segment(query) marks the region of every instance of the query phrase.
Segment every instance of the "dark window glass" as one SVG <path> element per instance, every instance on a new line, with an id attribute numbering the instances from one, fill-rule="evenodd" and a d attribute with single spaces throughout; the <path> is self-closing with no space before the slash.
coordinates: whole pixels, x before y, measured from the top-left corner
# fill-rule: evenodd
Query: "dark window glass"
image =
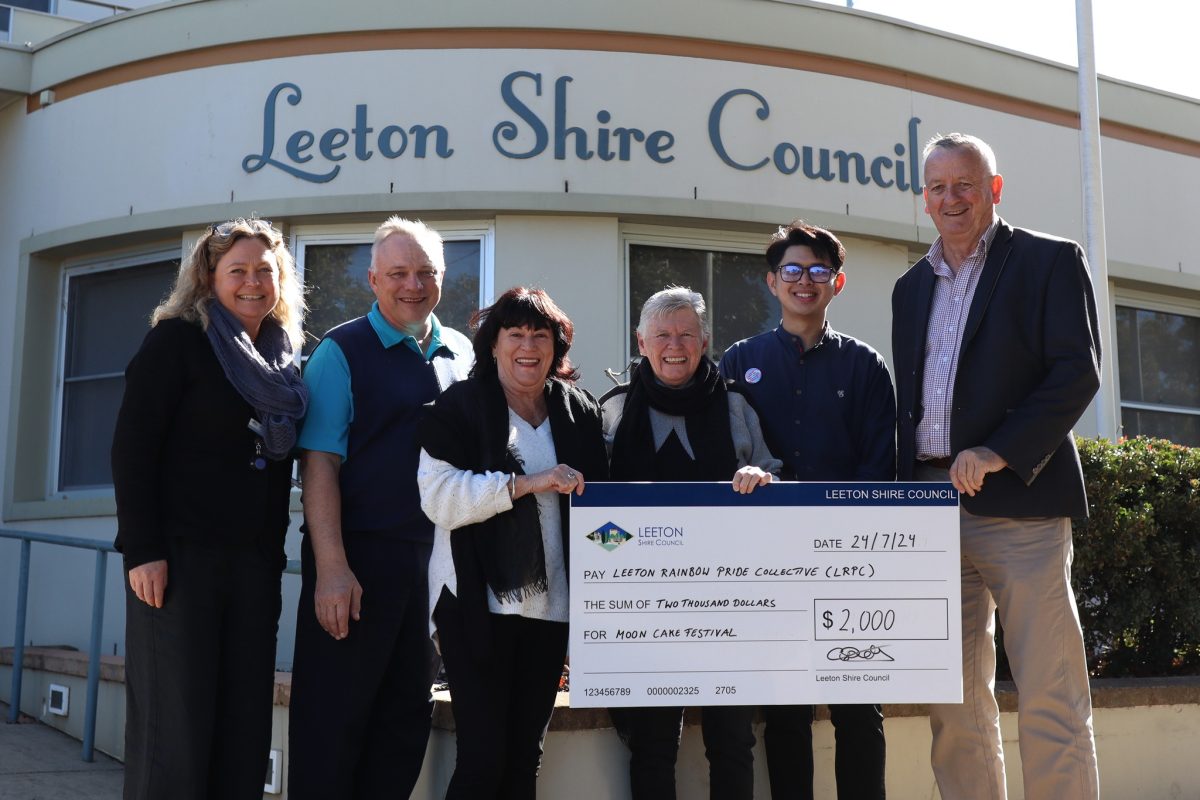
<path id="1" fill-rule="evenodd" d="M 671 285 L 686 286 L 704 296 L 712 329 L 709 353 L 716 360 L 732 343 L 772 328 L 778 323 L 778 308 L 765 283 L 766 268 L 761 254 L 714 251 L 634 244 L 630 246 L 630 281 L 629 316 L 631 327 L 636 329 L 642 305 L 654 293 Z M 630 354 L 637 355 L 636 333 L 630 332 Z"/>
<path id="2" fill-rule="evenodd" d="M 304 355 L 309 355 L 323 334 L 337 325 L 366 313 L 375 299 L 367 278 L 371 247 L 369 243 L 311 244 L 304 247 L 304 278 L 308 291 L 307 297 L 309 309 L 305 324 L 307 334 Z M 479 307 L 482 263 L 480 239 L 445 241 L 444 254 L 446 266 L 441 299 L 435 313 L 442 324 L 466 334 L 469 318 Z"/>
<path id="3" fill-rule="evenodd" d="M 1159 412 L 1133 408 L 1123 407 L 1121 416 L 1124 435 L 1129 437 L 1144 436 L 1167 439 L 1175 443 L 1191 447 L 1200 447 L 1200 415 L 1195 415 Z"/>
<path id="4" fill-rule="evenodd" d="M 304 355 L 308 355 L 324 333 L 341 323 L 366 313 L 374 299 L 367 277 L 370 260 L 370 244 L 323 244 L 306 246 L 304 250 L 304 279 L 307 289 L 308 312 L 305 320 L 306 340 Z"/>
<path id="5" fill-rule="evenodd" d="M 5 5 L 30 10 L 46 13 L 50 13 L 50 0 L 5 0 Z"/>
<path id="6" fill-rule="evenodd" d="M 482 264 L 480 240 L 445 241 L 444 254 L 446 266 L 441 299 L 435 313 L 443 324 L 469 336 L 468 324 L 471 317 L 480 307 L 481 301 L 480 295 Z"/>
<path id="7" fill-rule="evenodd" d="M 4 34 L 0 39 L 7 41 L 9 31 L 11 31 L 11 21 L 12 9 L 0 5 L 0 34 Z"/>
<path id="8" fill-rule="evenodd" d="M 177 262 L 161 261 L 132 267 L 71 276 L 68 285 L 67 326 L 65 343 L 59 477 L 59 490 L 104 487 L 112 484 L 109 454 L 116 417 L 124 390 L 123 371 L 147 334 L 149 315 L 170 289 L 178 267 Z"/>
<path id="9" fill-rule="evenodd" d="M 1161 437 L 1186 445 L 1200 445 L 1200 317 L 1152 310 L 1118 306 L 1116 310 L 1116 330 L 1119 382 L 1122 405 L 1122 421 L 1126 436 L 1143 435 Z"/>

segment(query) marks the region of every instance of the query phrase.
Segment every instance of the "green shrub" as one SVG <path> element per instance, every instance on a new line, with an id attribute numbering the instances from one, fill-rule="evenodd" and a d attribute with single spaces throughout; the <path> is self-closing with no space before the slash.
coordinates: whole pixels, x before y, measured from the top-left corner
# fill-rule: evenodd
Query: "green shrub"
<path id="1" fill-rule="evenodd" d="M 1099 677 L 1200 674 L 1200 448 L 1187 448 L 1165 440 L 1138 438 L 1117 441 L 1078 439 L 1089 501 L 1090 518 L 1075 522 L 1073 576 L 1092 675 Z"/>

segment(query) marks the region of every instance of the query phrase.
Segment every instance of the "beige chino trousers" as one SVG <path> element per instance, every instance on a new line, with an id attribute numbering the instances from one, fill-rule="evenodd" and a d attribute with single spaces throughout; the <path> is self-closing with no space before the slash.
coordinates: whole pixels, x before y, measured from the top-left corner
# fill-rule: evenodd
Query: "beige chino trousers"
<path id="1" fill-rule="evenodd" d="M 1090 693 L 1081 627 L 1069 576 L 1073 553 L 1069 518 L 1020 519 L 976 516 L 962 510 L 960 516 L 964 703 L 931 705 L 932 763 L 942 800 L 1005 800 L 1007 795 L 998 706 L 994 695 L 996 660 L 994 639 L 996 610 L 1005 631 L 1005 647 L 1018 692 L 1018 730 L 1025 800 L 1097 800 L 1099 793 Z M 948 481 L 948 471 L 918 464 L 915 478 L 925 481 Z"/>

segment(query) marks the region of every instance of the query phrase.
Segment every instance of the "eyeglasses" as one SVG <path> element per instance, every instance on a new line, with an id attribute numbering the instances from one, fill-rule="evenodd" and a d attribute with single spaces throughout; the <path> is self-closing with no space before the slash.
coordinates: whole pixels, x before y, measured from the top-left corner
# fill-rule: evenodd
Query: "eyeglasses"
<path id="1" fill-rule="evenodd" d="M 802 277 L 806 272 L 813 283 L 828 283 L 837 270 L 824 264 L 814 264 L 806 265 L 789 263 L 780 265 L 776 270 L 783 281 L 791 283 L 800 281 Z"/>
<path id="2" fill-rule="evenodd" d="M 240 227 L 248 227 L 255 232 L 265 232 L 273 230 L 273 223 L 269 220 L 253 218 L 249 219 L 242 219 L 210 224 L 208 230 L 208 235 L 225 238 L 233 234 Z"/>

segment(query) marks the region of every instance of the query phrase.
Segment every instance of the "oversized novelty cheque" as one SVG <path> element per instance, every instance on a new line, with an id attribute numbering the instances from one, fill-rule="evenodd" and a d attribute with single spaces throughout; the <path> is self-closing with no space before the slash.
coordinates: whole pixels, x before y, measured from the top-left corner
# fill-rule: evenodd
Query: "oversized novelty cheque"
<path id="1" fill-rule="evenodd" d="M 774 483 L 742 496 L 725 483 L 589 483 L 583 495 L 571 498 L 570 615 L 571 699 L 572 706 L 739 705 L 833 703 L 962 702 L 958 495 L 949 483 Z"/>

